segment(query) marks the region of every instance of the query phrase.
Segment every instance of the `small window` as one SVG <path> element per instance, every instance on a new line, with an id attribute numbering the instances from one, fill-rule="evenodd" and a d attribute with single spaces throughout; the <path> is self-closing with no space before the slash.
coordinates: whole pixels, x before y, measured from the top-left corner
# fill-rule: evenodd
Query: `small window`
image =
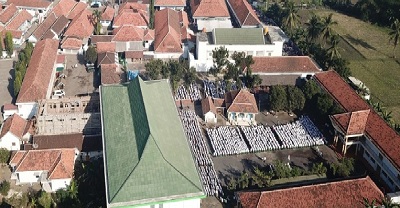
<path id="1" fill-rule="evenodd" d="M 12 146 L 16 146 L 16 143 L 14 142 L 12 142 Z"/>
<path id="2" fill-rule="evenodd" d="M 34 176 L 37 178 L 39 178 L 39 175 Z"/>

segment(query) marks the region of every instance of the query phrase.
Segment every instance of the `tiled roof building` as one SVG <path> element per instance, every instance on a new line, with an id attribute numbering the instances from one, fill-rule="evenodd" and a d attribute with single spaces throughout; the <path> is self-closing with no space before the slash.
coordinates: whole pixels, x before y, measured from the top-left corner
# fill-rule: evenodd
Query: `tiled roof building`
<path id="1" fill-rule="evenodd" d="M 227 0 L 228 5 L 233 14 L 237 24 L 241 27 L 259 27 L 261 26 L 261 22 L 258 17 L 257 15 L 247 0 Z"/>

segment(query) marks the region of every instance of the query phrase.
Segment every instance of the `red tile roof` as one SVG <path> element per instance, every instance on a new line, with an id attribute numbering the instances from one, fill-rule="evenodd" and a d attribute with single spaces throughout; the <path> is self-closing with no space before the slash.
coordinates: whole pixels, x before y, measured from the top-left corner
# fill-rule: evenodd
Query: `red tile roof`
<path id="1" fill-rule="evenodd" d="M 91 40 L 91 44 L 97 44 L 99 42 L 111 42 L 113 38 L 113 35 L 92 35 L 90 39 Z"/>
<path id="2" fill-rule="evenodd" d="M 47 39 L 38 42 L 35 47 L 32 54 L 31 60 L 29 64 L 16 102 L 18 103 L 31 102 L 35 102 L 41 99 L 46 99 L 47 94 L 49 86 L 51 81 L 51 76 L 54 71 L 54 66 L 56 59 L 59 42 L 56 40 L 51 39 Z"/>
<path id="3" fill-rule="evenodd" d="M 100 65 L 101 73 L 101 83 L 104 84 L 113 84 L 120 83 L 121 81 L 121 73 L 118 69 L 118 66 L 115 64 L 102 64 Z"/>
<path id="4" fill-rule="evenodd" d="M 16 6 L 14 5 L 16 4 L 12 4 L 8 5 L 2 12 L 1 10 L 0 17 L 0 22 L 4 24 L 5 24 L 9 21 L 10 21 L 13 16 L 17 14 L 18 10 Z"/>
<path id="5" fill-rule="evenodd" d="M 46 18 L 36 29 L 33 33 L 32 35 L 39 41 L 42 37 L 51 27 L 57 19 L 56 15 L 54 13 L 50 13 Z"/>
<path id="6" fill-rule="evenodd" d="M 18 108 L 19 107 L 13 104 L 4 104 L 3 107 L 3 112 L 9 110 L 17 110 Z"/>
<path id="7" fill-rule="evenodd" d="M 147 27 L 148 22 L 146 17 L 142 14 L 141 13 L 127 12 L 121 12 L 114 18 L 113 27 L 120 27 L 124 25 L 129 25 L 138 26 Z"/>
<path id="8" fill-rule="evenodd" d="M 61 54 L 58 54 L 56 59 L 56 63 L 59 64 L 64 64 L 66 61 L 66 56 Z"/>
<path id="9" fill-rule="evenodd" d="M 76 19 L 74 18 L 78 15 L 87 8 L 87 4 L 83 2 L 78 2 L 68 14 L 66 17 L 69 19 Z"/>
<path id="10" fill-rule="evenodd" d="M 178 11 L 179 18 L 179 22 L 183 25 L 181 26 L 184 26 L 188 27 L 189 24 L 188 15 L 186 12 L 181 10 L 182 11 Z"/>
<path id="11" fill-rule="evenodd" d="M 144 31 L 143 29 L 130 25 L 124 25 L 121 27 L 116 28 L 113 30 L 113 34 L 114 36 L 112 40 L 113 41 L 118 41 L 122 42 L 135 41 L 143 41 Z"/>
<path id="12" fill-rule="evenodd" d="M 156 11 L 155 16 L 155 29 L 154 52 L 170 52 L 174 53 L 178 52 L 182 52 L 181 41 L 181 30 L 179 20 L 179 14 L 177 11 L 170 9 L 163 9 L 165 10 Z"/>
<path id="13" fill-rule="evenodd" d="M 115 11 L 112 7 L 106 6 L 104 10 L 103 11 L 101 18 L 101 20 L 112 21 L 114 17 Z"/>
<path id="14" fill-rule="evenodd" d="M 135 2 L 128 2 L 124 3 L 120 5 L 118 13 L 122 12 L 126 10 L 132 10 L 136 12 L 143 11 L 141 12 L 146 12 L 147 14 L 148 9 L 148 5 L 142 4 Z"/>
<path id="15" fill-rule="evenodd" d="M 4 122 L 0 135 L 0 139 L 7 133 L 9 132 L 21 139 L 26 132 L 25 133 L 25 128 L 27 125 L 27 121 L 21 117 L 17 114 L 13 114 L 13 115 L 7 118 Z"/>
<path id="16" fill-rule="evenodd" d="M 400 142 L 400 135 L 394 130 L 374 111 L 370 107 L 340 76 L 337 72 L 331 70 L 326 72 L 319 73 L 314 76 L 316 81 L 330 94 L 337 103 L 343 107 L 347 112 L 351 112 L 371 109 L 366 124 L 365 133 L 372 141 L 386 156 L 393 165 L 400 171 Z"/>
<path id="17" fill-rule="evenodd" d="M 51 28 L 51 30 L 47 30 L 49 31 L 47 32 L 52 31 L 60 37 L 60 36 L 64 31 L 68 25 L 70 21 L 70 20 L 63 15 L 59 17 L 54 23 Z"/>
<path id="18" fill-rule="evenodd" d="M 144 32 L 144 39 L 145 41 L 154 40 L 155 35 L 155 31 L 150 29 L 146 29 Z"/>
<path id="19" fill-rule="evenodd" d="M 30 13 L 25 10 L 23 10 L 20 12 L 7 24 L 6 29 L 11 30 L 18 30 L 21 25 L 27 21 L 29 22 L 31 21 L 33 17 Z"/>
<path id="20" fill-rule="evenodd" d="M 110 65 L 112 64 L 116 64 L 116 60 L 115 59 L 116 54 L 115 52 L 111 52 L 99 53 L 98 51 L 98 57 L 97 61 L 99 66 L 102 64 L 108 64 L 106 65 L 110 64 Z M 108 67 L 110 67 L 109 65 Z"/>
<path id="21" fill-rule="evenodd" d="M 253 57 L 254 63 L 251 67 L 253 73 L 314 73 L 322 71 L 314 62 L 310 57 L 306 56 L 283 56 L 281 57 Z"/>
<path id="22" fill-rule="evenodd" d="M 102 142 L 101 137 L 85 137 L 80 133 L 72 133 L 74 134 L 52 135 L 35 135 L 33 138 L 34 149 L 38 150 L 47 149 L 71 148 L 76 148 L 80 151 L 88 152 L 93 151 L 102 151 Z"/>
<path id="23" fill-rule="evenodd" d="M 236 15 L 239 22 L 241 26 L 253 26 L 260 25 L 261 23 L 256 14 L 249 3 L 245 0 L 228 0 L 228 4 Z"/>
<path id="24" fill-rule="evenodd" d="M 75 6 L 78 3 L 74 0 L 60 0 L 54 7 L 52 11 L 53 11 L 56 16 L 58 17 L 63 16 L 61 15 L 67 16 Z"/>
<path id="25" fill-rule="evenodd" d="M 45 8 L 49 7 L 52 3 L 50 1 L 42 0 L 7 0 L 6 6 L 7 5 L 14 4 L 19 7 L 23 7 L 40 8 Z"/>
<path id="26" fill-rule="evenodd" d="M 96 45 L 97 53 L 100 54 L 98 53 L 111 52 L 115 52 L 116 50 L 116 46 L 115 42 L 98 42 Z"/>
<path id="27" fill-rule="evenodd" d="M 91 20 L 92 18 L 92 13 L 89 9 L 85 9 L 73 19 L 69 26 L 64 34 L 64 36 L 72 36 L 80 39 L 89 38 L 93 32 L 94 28 L 94 27 Z"/>
<path id="28" fill-rule="evenodd" d="M 320 207 L 328 208 L 332 207 L 355 208 L 361 208 L 365 207 L 363 203 L 363 198 L 367 198 L 371 201 L 374 199 L 378 201 L 383 197 L 383 194 L 372 180 L 368 176 L 365 178 L 354 179 L 315 185 L 306 186 L 261 192 L 240 192 L 238 197 L 243 208 L 248 208 L 291 207 L 295 206 L 297 208 L 322 208 Z"/>
<path id="29" fill-rule="evenodd" d="M 8 32 L 10 32 L 12 37 L 16 39 L 18 39 L 22 38 L 22 31 L 18 30 L 3 30 L 1 34 L 3 38 L 4 41 L 5 34 Z"/>
<path id="30" fill-rule="evenodd" d="M 254 113 L 258 113 L 258 110 L 256 102 L 254 95 L 247 90 L 243 89 L 239 90 L 241 91 L 235 90 L 236 91 L 231 91 L 225 94 L 225 101 L 228 113 L 229 112 L 235 112 Z"/>
<path id="31" fill-rule="evenodd" d="M 192 12 L 194 18 L 207 17 L 230 17 L 228 9 L 225 1 L 223 0 L 190 0 Z"/>
<path id="32" fill-rule="evenodd" d="M 143 51 L 141 50 L 139 51 L 125 51 L 125 58 L 137 59 L 142 58 L 143 58 Z"/>
<path id="33" fill-rule="evenodd" d="M 82 48 L 82 40 L 81 40 L 77 38 L 69 37 L 65 37 L 61 42 L 61 48 L 64 49 L 68 49 L 77 50 Z"/>
<path id="34" fill-rule="evenodd" d="M 368 110 L 359 111 L 340 114 L 335 114 L 337 115 L 330 116 L 333 122 L 335 122 L 339 128 L 341 128 L 342 132 L 348 135 L 352 135 L 363 134 L 365 130 L 366 124 L 370 112 L 369 108 Z"/>
<path id="35" fill-rule="evenodd" d="M 155 6 L 186 6 L 186 2 L 183 0 L 155 0 L 154 5 Z"/>
<path id="36" fill-rule="evenodd" d="M 19 151 L 10 159 L 10 164 L 16 164 L 15 170 L 16 172 L 33 171 L 48 171 L 48 179 L 59 179 L 72 178 L 74 170 L 74 165 L 76 156 L 74 148 L 69 148 L 67 149 L 59 149 L 39 150 Z"/>
<path id="37" fill-rule="evenodd" d="M 201 102 L 203 115 L 204 114 L 205 114 L 211 111 L 212 113 L 217 114 L 217 112 L 214 104 L 211 97 L 209 95 L 206 99 L 205 97 Z"/>

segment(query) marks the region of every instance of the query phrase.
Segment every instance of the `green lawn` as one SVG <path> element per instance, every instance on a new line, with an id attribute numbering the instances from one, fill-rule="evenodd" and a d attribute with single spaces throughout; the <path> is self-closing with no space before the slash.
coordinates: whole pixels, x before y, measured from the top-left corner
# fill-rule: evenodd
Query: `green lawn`
<path id="1" fill-rule="evenodd" d="M 339 23 L 333 28 L 337 33 L 341 35 L 341 41 L 339 45 L 341 56 L 350 62 L 350 67 L 352 75 L 364 82 L 371 91 L 372 100 L 375 102 L 379 101 L 385 107 L 392 112 L 393 118 L 397 123 L 400 123 L 400 47 L 397 47 L 396 52 L 397 59 L 393 59 L 393 46 L 389 41 L 388 28 L 384 28 L 364 22 L 358 19 L 330 10 L 303 10 L 299 11 L 302 21 L 306 23 L 311 11 L 322 17 L 333 13 L 333 19 Z"/>

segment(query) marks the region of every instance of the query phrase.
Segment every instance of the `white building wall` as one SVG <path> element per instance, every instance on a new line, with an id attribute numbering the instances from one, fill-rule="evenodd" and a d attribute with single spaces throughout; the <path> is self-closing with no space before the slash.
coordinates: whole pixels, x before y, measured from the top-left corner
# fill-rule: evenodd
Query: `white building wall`
<path id="1" fill-rule="evenodd" d="M 204 114 L 204 119 L 206 123 L 216 123 L 217 121 L 216 115 L 212 112 L 210 111 Z"/>
<path id="2" fill-rule="evenodd" d="M 38 107 L 37 103 L 31 102 L 33 103 L 16 103 L 16 104 L 18 107 L 18 115 L 25 119 L 31 119 L 37 113 Z"/>
<path id="3" fill-rule="evenodd" d="M 18 110 L 5 110 L 3 113 L 3 120 L 5 120 L 9 117 L 16 113 L 18 114 Z"/>
<path id="4" fill-rule="evenodd" d="M 202 31 L 204 27 L 206 30 L 207 31 L 211 31 L 215 28 L 230 28 L 234 27 L 232 26 L 230 18 L 195 18 L 195 20 L 197 24 L 197 29 L 200 31 Z"/>
<path id="5" fill-rule="evenodd" d="M 0 139 L 0 148 L 6 148 L 8 150 L 20 150 L 20 147 L 21 143 L 20 139 L 10 132 L 8 132 L 1 138 Z M 14 146 L 13 144 L 14 142 Z"/>
<path id="6" fill-rule="evenodd" d="M 70 185 L 71 179 L 72 178 L 67 178 L 69 179 L 56 179 L 48 181 L 50 182 L 50 185 L 53 192 L 57 191 L 59 189 L 64 189 L 68 186 Z"/>
<path id="7" fill-rule="evenodd" d="M 39 182 L 40 176 L 43 172 L 44 171 L 26 171 L 22 172 L 16 172 L 16 173 L 18 176 L 19 183 L 32 183 Z"/>

